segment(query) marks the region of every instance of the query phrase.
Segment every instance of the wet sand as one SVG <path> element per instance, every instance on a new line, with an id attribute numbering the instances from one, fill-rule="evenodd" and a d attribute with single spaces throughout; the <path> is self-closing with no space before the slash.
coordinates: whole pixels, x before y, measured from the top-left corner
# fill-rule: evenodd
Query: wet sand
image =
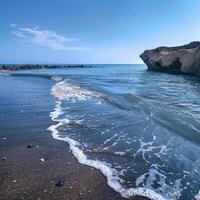
<path id="1" fill-rule="evenodd" d="M 25 77 L 0 76 L 0 139 L 0 200 L 20 200 L 24 199 L 31 200 L 61 199 L 72 200 L 79 200 L 83 199 L 92 200 L 113 200 L 124 199 L 116 192 L 107 186 L 105 177 L 98 171 L 90 167 L 79 164 L 73 156 L 70 151 L 67 144 L 53 139 L 49 131 L 45 130 L 53 123 L 49 116 L 49 112 L 53 111 L 55 104 L 55 99 L 50 95 L 50 91 L 53 81 L 48 79 L 41 78 Z M 56 186 L 57 181 L 64 181 L 63 187 Z M 139 200 L 146 199 L 141 197 L 135 197 L 131 199 Z M 27 145 L 33 145 L 33 148 L 28 148 Z"/>

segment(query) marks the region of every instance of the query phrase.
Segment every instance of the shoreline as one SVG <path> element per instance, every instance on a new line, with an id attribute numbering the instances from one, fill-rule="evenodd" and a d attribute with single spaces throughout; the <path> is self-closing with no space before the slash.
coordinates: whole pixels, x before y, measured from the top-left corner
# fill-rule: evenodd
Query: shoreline
<path id="1" fill-rule="evenodd" d="M 120 194 L 115 191 L 107 185 L 105 177 L 96 169 L 81 164 L 75 159 L 66 143 L 54 139 L 49 131 L 45 130 L 55 123 L 49 118 L 49 113 L 53 111 L 55 105 L 55 100 L 49 91 L 52 84 L 50 84 L 51 80 L 41 78 L 23 77 L 16 77 L 12 76 L 6 77 L 0 76 L 1 88 L 5 88 L 1 94 L 7 97 L 0 104 L 1 111 L 0 136 L 0 153 L 2 161 L 0 167 L 0 200 L 7 200 L 13 199 L 17 200 L 26 199 L 32 200 L 61 199 L 95 199 L 99 200 L 104 199 L 108 200 L 123 199 Z M 62 187 L 56 186 L 57 181 L 65 181 Z M 130 199 L 143 200 L 148 199 L 141 197 L 134 197 Z M 5 90 L 12 85 L 10 91 Z M 31 85 L 32 91 L 28 91 Z M 27 145 L 33 145 L 29 149 Z M 23 84 L 22 89 L 18 86 Z M 17 89 L 18 94 L 14 93 Z"/>

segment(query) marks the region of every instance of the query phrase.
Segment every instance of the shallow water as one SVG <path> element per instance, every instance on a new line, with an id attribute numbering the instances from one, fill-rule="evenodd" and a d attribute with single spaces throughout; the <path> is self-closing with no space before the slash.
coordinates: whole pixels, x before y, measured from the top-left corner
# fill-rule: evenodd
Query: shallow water
<path id="1" fill-rule="evenodd" d="M 52 79 L 55 83 L 50 92 L 55 96 L 56 101 L 55 110 L 49 114 L 55 124 L 49 128 L 55 139 L 63 140 L 69 144 L 73 153 L 80 163 L 89 165 L 98 169 L 107 177 L 108 184 L 123 196 L 128 197 L 135 195 L 145 196 L 151 199 L 181 200 L 190 199 L 198 199 L 197 195 L 200 189 L 200 82 L 199 78 L 180 75 L 174 75 L 147 71 L 145 65 L 97 65 L 92 68 L 62 69 L 41 70 L 33 71 L 17 72 L 18 75 L 23 75 L 40 76 Z"/>

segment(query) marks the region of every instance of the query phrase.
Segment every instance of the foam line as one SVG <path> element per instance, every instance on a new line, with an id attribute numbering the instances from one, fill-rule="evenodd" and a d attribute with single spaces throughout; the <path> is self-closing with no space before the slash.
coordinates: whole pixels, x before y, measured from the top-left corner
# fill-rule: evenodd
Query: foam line
<path id="1" fill-rule="evenodd" d="M 159 194 L 152 190 L 151 189 L 139 187 L 135 188 L 125 189 L 119 182 L 120 179 L 117 174 L 117 171 L 111 167 L 108 163 L 97 160 L 92 160 L 87 158 L 87 157 L 80 148 L 81 144 L 73 139 L 72 139 L 68 137 L 62 138 L 59 136 L 59 132 L 57 129 L 58 127 L 63 125 L 64 124 L 70 123 L 70 120 L 66 119 L 59 119 L 59 117 L 62 113 L 61 100 L 64 99 L 60 96 L 59 92 L 60 88 L 57 90 L 56 86 L 60 87 L 60 84 L 64 84 L 61 80 L 62 83 L 54 85 L 51 92 L 56 98 L 57 99 L 56 104 L 54 111 L 50 113 L 51 120 L 58 123 L 54 125 L 51 125 L 48 129 L 52 134 L 53 138 L 57 140 L 63 141 L 69 144 L 69 147 L 75 157 L 78 161 L 79 163 L 87 165 L 91 167 L 93 167 L 101 171 L 101 172 L 107 179 L 107 184 L 116 191 L 120 193 L 122 197 L 129 198 L 129 197 L 137 195 L 149 198 L 152 200 L 167 200 Z M 61 92 L 63 92 L 62 89 Z M 86 95 L 85 92 L 84 95 Z"/>

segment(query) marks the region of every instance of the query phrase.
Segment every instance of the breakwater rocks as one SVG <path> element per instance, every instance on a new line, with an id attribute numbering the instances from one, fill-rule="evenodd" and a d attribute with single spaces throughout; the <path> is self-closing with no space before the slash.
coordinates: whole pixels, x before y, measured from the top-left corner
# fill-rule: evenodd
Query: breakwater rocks
<path id="1" fill-rule="evenodd" d="M 149 70 L 158 71 L 171 72 L 189 74 L 196 75 L 200 75 L 200 42 L 196 41 L 197 42 L 192 42 L 186 45 L 174 47 L 160 47 L 153 49 L 144 51 L 140 56 L 141 58 L 147 66 Z"/>
<path id="2" fill-rule="evenodd" d="M 90 68 L 94 66 L 90 65 L 40 65 L 36 64 L 32 65 L 29 64 L 25 65 L 2 65 L 0 66 L 0 70 L 29 70 L 42 69 L 46 69 L 61 68 Z"/>

